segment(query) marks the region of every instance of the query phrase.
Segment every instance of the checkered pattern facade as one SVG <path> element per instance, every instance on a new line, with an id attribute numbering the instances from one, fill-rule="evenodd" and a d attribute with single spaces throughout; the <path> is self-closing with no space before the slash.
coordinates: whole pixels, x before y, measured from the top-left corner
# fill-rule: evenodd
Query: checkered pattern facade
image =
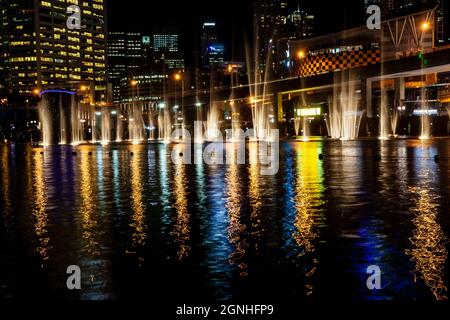
<path id="1" fill-rule="evenodd" d="M 373 65 L 381 62 L 381 51 L 378 49 L 374 50 L 364 50 L 345 52 L 341 52 L 337 54 L 332 54 L 332 53 L 315 56 L 309 55 L 301 60 L 296 60 L 295 71 L 296 75 L 302 77 L 307 77 L 341 70 L 345 70 Z"/>

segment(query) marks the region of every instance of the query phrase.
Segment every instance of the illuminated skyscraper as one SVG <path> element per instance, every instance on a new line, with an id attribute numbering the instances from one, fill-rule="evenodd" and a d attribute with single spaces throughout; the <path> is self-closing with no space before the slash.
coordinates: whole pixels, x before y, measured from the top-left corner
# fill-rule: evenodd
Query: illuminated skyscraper
<path id="1" fill-rule="evenodd" d="M 259 0 L 255 2 L 255 25 L 256 29 L 255 31 L 258 49 L 260 53 L 261 60 L 261 64 L 260 68 L 264 71 L 266 62 L 272 51 L 273 40 L 278 36 L 283 27 L 286 23 L 287 10 L 287 0 Z"/>
<path id="2" fill-rule="evenodd" d="M 180 70 L 184 69 L 184 61 L 183 54 L 180 50 L 179 45 L 179 37 L 177 28 L 173 26 L 169 26 L 167 27 L 160 27 L 154 28 L 153 33 L 153 47 L 155 58 L 156 63 L 161 63 L 165 65 L 168 70 Z"/>
<path id="3" fill-rule="evenodd" d="M 204 22 L 202 27 L 201 44 L 201 61 L 202 65 L 206 65 L 209 63 L 208 54 L 210 48 L 218 43 L 218 39 L 216 27 L 216 23 L 211 21 L 207 21 L 205 22 Z"/>
<path id="4" fill-rule="evenodd" d="M 299 8 L 287 17 L 286 28 L 291 35 L 291 37 L 294 37 L 298 39 L 310 37 L 314 34 L 315 16 L 304 11 Z"/>
<path id="5" fill-rule="evenodd" d="M 0 50 L 0 72 L 4 88 L 24 95 L 31 94 L 36 90 L 42 90 L 50 88 L 71 88 L 80 83 L 89 84 L 98 93 L 96 99 L 105 99 L 106 83 L 107 78 L 106 71 L 106 11 L 104 0 L 0 0 L 1 15 L 0 38 L 2 44 Z M 80 10 L 81 20 L 80 29 L 70 30 L 67 26 L 67 20 L 72 13 L 67 13 L 68 6 L 77 5 Z"/>
<path id="6" fill-rule="evenodd" d="M 132 33 L 128 32 L 110 32 L 108 35 L 108 77 L 113 86 L 113 99 L 115 103 L 121 102 L 120 85 L 121 87 L 120 80 L 127 76 L 132 76 L 137 68 L 141 65 L 142 59 L 144 39 L 141 34 L 136 32 Z"/>
<path id="7" fill-rule="evenodd" d="M 440 0 L 438 8 L 436 14 L 436 40 L 438 45 L 447 44 L 445 43 L 450 43 L 450 0 Z"/>

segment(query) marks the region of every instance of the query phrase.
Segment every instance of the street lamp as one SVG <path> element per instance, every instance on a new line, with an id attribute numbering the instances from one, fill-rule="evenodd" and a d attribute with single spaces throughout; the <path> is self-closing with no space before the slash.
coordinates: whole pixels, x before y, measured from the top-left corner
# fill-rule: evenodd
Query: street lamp
<path id="1" fill-rule="evenodd" d="M 299 50 L 297 53 L 297 55 L 298 59 L 302 59 L 305 58 L 305 52 L 303 50 Z"/>
<path id="2" fill-rule="evenodd" d="M 432 26 L 430 22 L 426 20 L 425 22 L 424 20 L 420 26 L 420 31 L 421 29 L 422 33 L 420 37 L 420 43 L 422 44 L 424 36 L 425 33 L 432 29 Z M 435 46 L 435 34 L 433 30 L 432 33 L 432 48 L 436 47 Z"/>
<path id="3" fill-rule="evenodd" d="M 424 31 L 424 32 L 429 30 L 430 28 L 431 27 L 429 22 L 428 21 L 424 21 L 421 26 L 421 30 Z"/>

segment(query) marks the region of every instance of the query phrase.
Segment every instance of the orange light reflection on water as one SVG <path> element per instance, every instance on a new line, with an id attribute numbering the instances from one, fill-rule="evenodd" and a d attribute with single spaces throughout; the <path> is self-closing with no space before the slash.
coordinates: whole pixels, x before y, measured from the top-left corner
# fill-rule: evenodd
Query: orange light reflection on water
<path id="1" fill-rule="evenodd" d="M 410 239 L 413 248 L 405 251 L 407 255 L 411 256 L 411 260 L 415 263 L 414 277 L 415 283 L 420 277 L 431 290 L 437 301 L 447 300 L 447 288 L 445 285 L 445 267 L 448 256 L 445 246 L 448 241 L 445 236 L 439 223 L 437 217 L 438 211 L 438 205 L 435 198 L 428 189 L 414 187 L 410 187 L 409 190 L 413 198 L 415 205 L 411 210 L 415 217 L 413 221 L 415 228 L 413 235 Z"/>

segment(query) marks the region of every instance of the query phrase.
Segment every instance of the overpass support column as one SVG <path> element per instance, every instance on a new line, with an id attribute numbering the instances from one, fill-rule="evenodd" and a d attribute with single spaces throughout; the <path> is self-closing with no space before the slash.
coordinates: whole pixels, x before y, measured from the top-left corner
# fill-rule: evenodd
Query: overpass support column
<path id="1" fill-rule="evenodd" d="M 395 81 L 395 107 L 398 107 L 402 105 L 402 103 L 405 99 L 405 78 L 396 78 Z"/>
<path id="2" fill-rule="evenodd" d="M 366 104 L 366 114 L 368 118 L 373 118 L 372 101 L 372 80 L 368 79 L 366 79 L 366 83 L 362 85 L 362 89 L 363 97 L 365 96 Z"/>

